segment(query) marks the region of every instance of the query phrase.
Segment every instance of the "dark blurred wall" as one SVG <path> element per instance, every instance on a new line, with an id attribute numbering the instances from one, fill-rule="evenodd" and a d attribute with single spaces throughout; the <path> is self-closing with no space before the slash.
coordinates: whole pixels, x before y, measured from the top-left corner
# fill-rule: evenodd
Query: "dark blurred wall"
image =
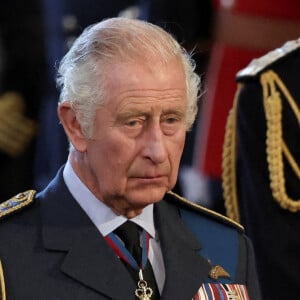
<path id="1" fill-rule="evenodd" d="M 33 184 L 33 167 L 35 143 L 36 125 L 41 97 L 43 89 L 43 82 L 45 66 L 44 47 L 44 35 L 42 15 L 42 9 L 39 0 L 17 1 L 19 0 L 2 0 L 0 11 L 0 41 L 1 45 L 0 60 L 0 157 L 0 201 L 3 201 L 17 193 L 25 189 L 31 188 Z"/>

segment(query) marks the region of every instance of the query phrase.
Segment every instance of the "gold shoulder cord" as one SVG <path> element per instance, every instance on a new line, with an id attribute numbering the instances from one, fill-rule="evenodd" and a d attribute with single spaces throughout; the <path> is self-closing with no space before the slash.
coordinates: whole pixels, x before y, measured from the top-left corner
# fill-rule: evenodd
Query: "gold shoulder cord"
<path id="1" fill-rule="evenodd" d="M 261 76 L 261 82 L 263 90 L 263 102 L 267 122 L 266 145 L 266 152 L 269 171 L 270 185 L 273 197 L 279 204 L 283 208 L 293 212 L 300 211 L 300 200 L 293 200 L 286 195 L 285 182 L 283 156 L 284 155 L 299 180 L 300 178 L 300 168 L 283 139 L 282 132 L 282 102 L 278 89 L 283 93 L 292 109 L 300 125 L 300 111 L 295 101 L 277 74 L 273 71 L 268 71 Z M 236 173 L 235 169 L 236 159 L 236 124 L 237 102 L 238 96 L 243 84 L 239 84 L 236 93 L 233 106 L 228 116 L 223 150 L 223 167 L 222 177 L 223 191 L 227 216 L 237 222 L 240 222 L 240 217 L 238 203 L 236 183 Z"/>
<path id="2" fill-rule="evenodd" d="M 236 172 L 235 168 L 236 160 L 236 126 L 237 102 L 238 96 L 242 87 L 242 84 L 238 84 L 237 89 L 234 100 L 232 109 L 230 111 L 227 119 L 225 135 L 223 147 L 222 172 L 222 180 L 223 192 L 225 203 L 226 212 L 227 216 L 236 222 L 240 222 L 240 217 L 238 204 L 236 184 Z"/>
<path id="3" fill-rule="evenodd" d="M 5 285 L 4 276 L 1 260 L 0 261 L 0 294 L 1 298 L 0 299 L 2 300 L 6 300 Z"/>
<path id="4" fill-rule="evenodd" d="M 263 89 L 263 98 L 267 124 L 266 150 L 267 154 L 267 159 L 269 171 L 270 185 L 274 199 L 278 202 L 281 207 L 292 212 L 300 211 L 300 200 L 293 200 L 286 194 L 283 155 L 284 155 L 298 179 L 300 179 L 300 171 L 299 166 L 287 146 L 283 138 L 282 131 L 282 100 L 280 97 L 279 89 L 283 93 L 296 117 L 299 125 L 300 125 L 300 110 L 295 101 L 284 84 L 279 77 L 274 71 L 270 70 L 261 76 L 261 82 Z"/>

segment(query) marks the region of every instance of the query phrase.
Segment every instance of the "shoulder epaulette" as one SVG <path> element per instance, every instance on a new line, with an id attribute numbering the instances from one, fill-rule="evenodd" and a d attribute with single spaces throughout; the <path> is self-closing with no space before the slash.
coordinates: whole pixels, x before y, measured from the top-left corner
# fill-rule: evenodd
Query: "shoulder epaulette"
<path id="1" fill-rule="evenodd" d="M 271 51 L 257 59 L 253 59 L 247 67 L 239 71 L 236 76 L 238 80 L 244 77 L 255 76 L 266 68 L 271 64 L 297 49 L 300 48 L 300 37 L 299 39 L 291 41 L 286 42 L 282 47 L 275 49 Z"/>
<path id="2" fill-rule="evenodd" d="M 185 206 L 190 208 L 191 209 L 198 211 L 214 218 L 233 227 L 234 227 L 240 231 L 244 231 L 244 227 L 240 224 L 225 216 L 221 214 L 202 206 L 191 201 L 171 191 L 170 190 L 167 194 L 180 203 Z"/>
<path id="3" fill-rule="evenodd" d="M 4 202 L 0 203 L 0 220 L 6 216 L 7 216 L 28 206 L 33 203 L 34 199 L 34 196 L 36 192 L 35 190 L 30 190 L 20 193 L 15 196 Z"/>

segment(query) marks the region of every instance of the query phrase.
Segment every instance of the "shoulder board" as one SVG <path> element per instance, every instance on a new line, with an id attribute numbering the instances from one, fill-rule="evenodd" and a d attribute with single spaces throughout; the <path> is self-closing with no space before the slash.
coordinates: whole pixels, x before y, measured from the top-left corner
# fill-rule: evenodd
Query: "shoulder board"
<path id="1" fill-rule="evenodd" d="M 184 206 L 190 209 L 198 211 L 215 219 L 231 226 L 239 230 L 240 231 L 244 232 L 244 227 L 240 224 L 225 216 L 212 210 L 190 201 L 187 199 L 171 191 L 170 191 L 166 194 L 169 195 L 171 199 L 176 201 L 183 205 Z"/>
<path id="2" fill-rule="evenodd" d="M 266 68 L 273 63 L 278 60 L 297 49 L 300 48 L 300 37 L 299 39 L 291 41 L 286 42 L 281 48 L 278 48 L 271 51 L 257 59 L 253 59 L 247 67 L 239 71 L 236 76 L 238 80 L 242 78 L 243 77 L 255 76 Z"/>
<path id="3" fill-rule="evenodd" d="M 4 202 L 0 203 L 0 220 L 5 217 L 28 206 L 33 203 L 36 192 L 35 190 L 29 190 L 24 192 L 20 193 L 15 196 Z"/>

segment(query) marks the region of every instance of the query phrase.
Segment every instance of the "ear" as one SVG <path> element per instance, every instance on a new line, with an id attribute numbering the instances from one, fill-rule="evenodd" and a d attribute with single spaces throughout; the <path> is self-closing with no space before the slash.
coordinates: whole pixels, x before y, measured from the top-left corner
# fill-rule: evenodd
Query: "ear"
<path id="1" fill-rule="evenodd" d="M 64 130 L 69 140 L 77 151 L 82 152 L 86 152 L 87 140 L 83 133 L 80 125 L 76 117 L 76 115 L 74 111 L 71 106 L 71 102 L 65 101 L 67 102 L 60 103 L 58 107 L 58 114 L 60 121 L 62 124 L 64 128 Z"/>

